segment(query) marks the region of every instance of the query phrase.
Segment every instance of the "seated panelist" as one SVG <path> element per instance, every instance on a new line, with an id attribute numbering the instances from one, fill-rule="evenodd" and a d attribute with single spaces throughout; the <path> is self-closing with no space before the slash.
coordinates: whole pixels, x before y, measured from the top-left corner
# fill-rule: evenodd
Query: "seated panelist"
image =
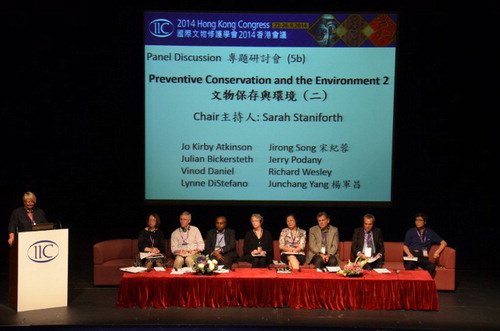
<path id="1" fill-rule="evenodd" d="M 215 227 L 207 232 L 205 247 L 205 253 L 209 255 L 212 258 L 216 259 L 220 265 L 227 269 L 230 269 L 237 255 L 236 250 L 235 230 L 227 228 L 227 219 L 223 216 L 216 217 Z"/>
<path id="2" fill-rule="evenodd" d="M 136 266 L 143 266 L 149 269 L 153 267 L 166 267 L 165 246 L 165 241 L 163 232 L 159 228 L 161 221 L 159 215 L 155 213 L 151 213 L 148 218 L 146 227 L 139 232 L 138 239 L 138 249 L 139 253 L 136 260 Z M 141 253 L 147 253 L 150 255 L 140 259 Z"/>
<path id="3" fill-rule="evenodd" d="M 325 212 L 319 212 L 317 215 L 317 219 L 318 225 L 314 226 L 309 229 L 309 250 L 306 259 L 306 263 L 313 263 L 317 269 L 322 269 L 326 266 L 336 266 L 338 263 L 338 259 L 339 235 L 337 227 L 330 225 L 330 216 Z"/>
<path id="4" fill-rule="evenodd" d="M 297 220 L 295 214 L 289 214 L 286 218 L 287 227 L 283 229 L 280 234 L 279 241 L 279 246 L 281 253 L 281 261 L 289 265 L 293 269 L 299 269 L 299 266 L 304 264 L 305 260 L 306 230 L 300 229 L 297 225 Z"/>
<path id="5" fill-rule="evenodd" d="M 179 223 L 180 221 L 180 227 L 173 231 L 171 235 L 171 249 L 174 256 L 174 268 L 178 269 L 183 267 L 185 265 L 191 268 L 195 265 L 194 257 L 199 254 L 204 250 L 205 244 L 199 229 L 197 227 L 190 225 L 191 219 L 191 214 L 188 212 L 183 212 L 180 216 Z"/>
<path id="6" fill-rule="evenodd" d="M 273 255 L 273 240 L 270 232 L 262 228 L 262 225 L 264 221 L 263 217 L 259 214 L 253 214 L 251 217 L 251 222 L 253 229 L 248 231 L 247 232 L 244 239 L 244 254 L 241 258 L 242 261 L 249 262 L 252 264 L 252 268 L 267 268 L 272 263 Z"/>
<path id="7" fill-rule="evenodd" d="M 415 226 L 407 230 L 404 241 L 403 250 L 407 258 L 412 259 L 416 259 L 416 261 L 406 260 L 404 262 L 404 266 L 406 270 L 413 270 L 419 267 L 428 271 L 433 278 L 435 274 L 436 265 L 428 259 L 429 257 L 431 246 L 435 244 L 440 246 L 434 253 L 433 256 L 434 260 L 438 258 L 447 245 L 446 241 L 441 238 L 435 231 L 426 227 L 428 216 L 424 213 L 417 213 L 415 217 Z"/>
<path id="8" fill-rule="evenodd" d="M 370 270 L 374 268 L 381 268 L 383 264 L 383 257 L 385 252 L 382 231 L 378 228 L 374 227 L 375 220 L 375 216 L 371 214 L 365 214 L 363 218 L 363 226 L 355 229 L 353 235 L 351 249 L 351 258 L 353 262 L 358 256 L 364 259 L 371 259 L 372 262 L 366 263 L 363 268 Z"/>

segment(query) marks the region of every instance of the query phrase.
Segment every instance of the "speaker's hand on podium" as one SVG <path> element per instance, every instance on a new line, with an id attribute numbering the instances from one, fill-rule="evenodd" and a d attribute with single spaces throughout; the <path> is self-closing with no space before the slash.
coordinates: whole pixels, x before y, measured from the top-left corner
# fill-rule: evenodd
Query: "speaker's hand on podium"
<path id="1" fill-rule="evenodd" d="M 11 247 L 13 245 L 14 241 L 14 233 L 9 233 L 8 243 Z"/>

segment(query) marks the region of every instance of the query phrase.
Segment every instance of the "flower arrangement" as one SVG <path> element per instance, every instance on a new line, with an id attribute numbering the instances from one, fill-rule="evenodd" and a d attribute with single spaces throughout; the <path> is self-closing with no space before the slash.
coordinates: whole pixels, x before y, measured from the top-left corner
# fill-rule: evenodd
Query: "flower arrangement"
<path id="1" fill-rule="evenodd" d="M 368 259 L 362 259 L 359 255 L 355 260 L 354 262 L 349 261 L 342 269 L 336 273 L 343 275 L 344 276 L 351 276 L 349 277 L 357 276 L 361 276 L 363 273 L 363 267 L 368 261 Z"/>
<path id="2" fill-rule="evenodd" d="M 208 255 L 196 255 L 194 259 L 195 263 L 193 267 L 193 269 L 196 273 L 205 275 L 212 274 L 217 268 L 218 263 L 216 259 L 212 259 L 212 261 Z"/>

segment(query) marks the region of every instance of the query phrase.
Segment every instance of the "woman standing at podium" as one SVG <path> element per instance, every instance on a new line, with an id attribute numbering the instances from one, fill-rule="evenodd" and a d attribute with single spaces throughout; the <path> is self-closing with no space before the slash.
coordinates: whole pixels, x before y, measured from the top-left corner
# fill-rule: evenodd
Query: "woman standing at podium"
<path id="1" fill-rule="evenodd" d="M 159 228 L 161 223 L 159 215 L 155 213 L 151 213 L 148 218 L 147 223 L 147 227 L 140 231 L 138 237 L 138 247 L 139 253 L 137 258 L 136 265 L 143 266 L 149 269 L 153 267 L 166 267 L 165 248 L 165 241 L 163 232 Z M 149 255 L 141 259 L 140 257 L 141 253 L 146 253 Z"/>
<path id="2" fill-rule="evenodd" d="M 23 202 L 23 206 L 17 208 L 12 211 L 9 223 L 8 230 L 9 233 L 8 244 L 12 246 L 14 242 L 14 237 L 17 232 L 32 231 L 32 226 L 38 224 L 43 223 L 47 223 L 45 213 L 42 209 L 35 207 L 37 199 L 34 193 L 28 191 L 24 193 L 22 198 Z"/>

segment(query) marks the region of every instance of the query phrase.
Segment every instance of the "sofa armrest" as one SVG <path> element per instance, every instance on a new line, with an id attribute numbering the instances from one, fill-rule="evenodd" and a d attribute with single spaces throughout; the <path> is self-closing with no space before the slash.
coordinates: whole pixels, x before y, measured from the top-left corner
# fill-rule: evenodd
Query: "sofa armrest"
<path id="1" fill-rule="evenodd" d="M 278 262 L 281 258 L 281 252 L 279 246 L 279 240 L 273 240 L 273 260 L 278 260 Z"/>
<path id="2" fill-rule="evenodd" d="M 109 240 L 96 243 L 93 247 L 93 260 L 95 265 L 98 265 L 114 259 L 127 259 L 134 258 L 132 239 L 115 239 L 113 240 Z"/>
<path id="3" fill-rule="evenodd" d="M 339 251 L 339 257 L 340 261 L 347 262 L 351 260 L 351 252 L 352 242 L 350 241 L 345 241 L 343 242 L 339 242 L 338 253 Z"/>
<path id="4" fill-rule="evenodd" d="M 434 262 L 438 265 L 448 269 L 455 269 L 456 263 L 456 251 L 455 249 L 448 246 L 441 252 L 440 257 Z M 439 247 L 438 245 L 434 245 L 431 249 L 430 255 L 433 256 L 434 251 Z"/>
<path id="5" fill-rule="evenodd" d="M 238 258 L 241 258 L 243 256 L 244 248 L 244 239 L 237 239 L 236 242 L 236 250 Z"/>

